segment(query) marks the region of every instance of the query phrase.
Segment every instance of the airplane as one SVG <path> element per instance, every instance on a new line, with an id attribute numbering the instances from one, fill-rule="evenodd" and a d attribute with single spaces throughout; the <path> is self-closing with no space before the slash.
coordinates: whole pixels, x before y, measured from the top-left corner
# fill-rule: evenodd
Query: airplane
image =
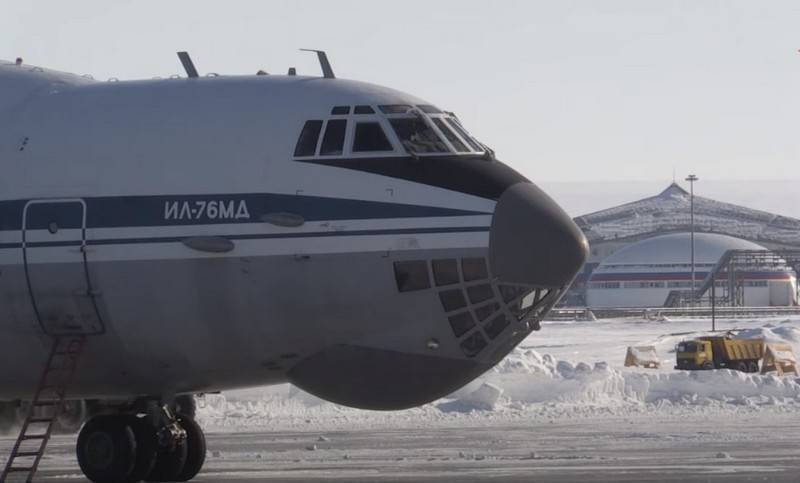
<path id="1" fill-rule="evenodd" d="M 18 415 L 23 428 L 1 478 L 34 473 L 57 422 L 80 427 L 75 453 L 82 472 L 92 482 L 189 481 L 202 470 L 206 447 L 202 430 L 193 418 L 192 395 L 288 382 L 327 401 L 356 408 L 393 411 L 422 405 L 452 393 L 489 370 L 533 331 L 566 290 L 587 258 L 588 242 L 569 216 L 541 189 L 496 157 L 493 151 L 468 132 L 456 115 L 415 96 L 380 86 L 336 77 L 325 53 L 316 50 L 323 76 L 279 75 L 199 75 L 188 53 L 178 53 L 187 76 L 159 79 L 105 82 L 16 62 L 0 62 L 0 394 L 0 411 L 6 422 Z M 45 434 L 30 436 L 39 422 Z M 46 398 L 49 385 L 60 390 Z"/>

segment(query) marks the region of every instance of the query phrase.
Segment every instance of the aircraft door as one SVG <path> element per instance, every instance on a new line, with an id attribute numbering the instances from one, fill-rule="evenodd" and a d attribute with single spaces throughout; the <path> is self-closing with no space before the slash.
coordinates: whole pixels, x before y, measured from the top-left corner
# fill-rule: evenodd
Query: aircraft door
<path id="1" fill-rule="evenodd" d="M 53 335 L 102 333 L 104 329 L 90 280 L 85 251 L 86 243 L 86 205 L 82 199 L 66 200 L 32 200 L 25 206 L 23 214 L 23 255 L 31 300 L 40 326 L 45 333 Z"/>

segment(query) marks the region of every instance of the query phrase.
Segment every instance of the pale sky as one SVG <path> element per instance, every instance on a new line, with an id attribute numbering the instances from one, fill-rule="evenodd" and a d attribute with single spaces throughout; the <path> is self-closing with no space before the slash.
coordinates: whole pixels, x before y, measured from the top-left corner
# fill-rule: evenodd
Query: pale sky
<path id="1" fill-rule="evenodd" d="M 301 74 L 319 74 L 315 57 L 296 51 L 302 47 L 326 49 L 338 76 L 373 82 L 410 92 L 458 114 L 474 134 L 495 149 L 500 157 L 536 182 L 590 182 L 598 180 L 652 180 L 667 183 L 675 170 L 679 178 L 695 171 L 703 180 L 800 180 L 800 140 L 797 135 L 800 115 L 800 2 L 758 1 L 467 1 L 337 1 L 4 0 L 0 12 L 0 58 L 24 57 L 27 63 L 98 77 L 146 78 L 182 72 L 174 51 L 189 50 L 201 73 L 253 73 L 261 67 L 274 74 L 296 65 Z M 796 205 L 800 200 L 794 193 L 786 193 Z"/>

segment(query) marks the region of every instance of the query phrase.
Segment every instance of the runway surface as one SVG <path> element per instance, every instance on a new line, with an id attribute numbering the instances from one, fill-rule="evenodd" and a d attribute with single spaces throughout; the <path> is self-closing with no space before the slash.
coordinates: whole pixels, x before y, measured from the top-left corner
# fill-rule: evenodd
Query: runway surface
<path id="1" fill-rule="evenodd" d="M 729 414 L 663 415 L 623 417 L 601 416 L 569 420 L 535 421 L 522 417 L 501 422 L 484 420 L 479 416 L 459 421 L 459 427 L 436 427 L 378 428 L 324 432 L 299 430 L 275 432 L 208 433 L 209 454 L 205 470 L 195 481 L 208 482 L 476 482 L 481 481 L 504 482 L 529 481 L 545 482 L 692 481 L 730 482 L 745 481 L 800 482 L 800 420 L 795 412 L 745 415 Z M 75 437 L 59 436 L 53 440 L 37 481 L 82 482 L 72 451 Z M 7 454 L 13 440 L 4 437 L 0 442 L 0 455 Z"/>

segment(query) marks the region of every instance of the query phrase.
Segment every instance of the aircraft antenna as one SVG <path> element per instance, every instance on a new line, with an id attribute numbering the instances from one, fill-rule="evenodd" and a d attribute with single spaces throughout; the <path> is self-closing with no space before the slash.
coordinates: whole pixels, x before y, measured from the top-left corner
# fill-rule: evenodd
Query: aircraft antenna
<path id="1" fill-rule="evenodd" d="M 302 51 L 310 52 L 314 52 L 317 54 L 323 74 L 324 78 L 329 79 L 334 79 L 336 78 L 328 59 L 325 51 L 310 49 L 299 49 Z"/>
<path id="2" fill-rule="evenodd" d="M 198 72 L 195 67 L 193 62 L 188 52 L 183 51 L 177 53 L 178 56 L 189 78 L 198 78 L 199 76 Z"/>

